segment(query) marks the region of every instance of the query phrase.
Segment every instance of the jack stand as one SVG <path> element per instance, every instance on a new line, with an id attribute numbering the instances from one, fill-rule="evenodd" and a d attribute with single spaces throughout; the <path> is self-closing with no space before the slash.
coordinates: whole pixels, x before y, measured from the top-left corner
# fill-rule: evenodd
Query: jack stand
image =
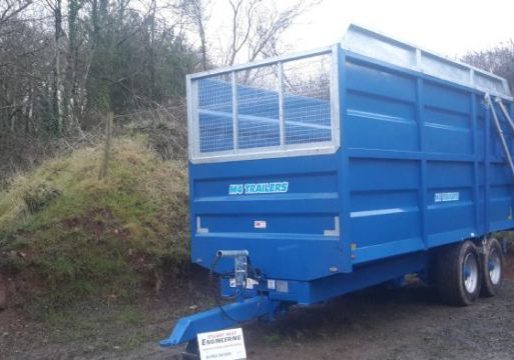
<path id="1" fill-rule="evenodd" d="M 240 289 L 239 293 L 236 300 L 239 301 L 244 301 L 244 291 L 248 278 L 248 260 L 249 252 L 246 250 L 219 250 L 216 255 L 218 259 L 221 258 L 234 258 L 234 276 L 235 286 Z"/>

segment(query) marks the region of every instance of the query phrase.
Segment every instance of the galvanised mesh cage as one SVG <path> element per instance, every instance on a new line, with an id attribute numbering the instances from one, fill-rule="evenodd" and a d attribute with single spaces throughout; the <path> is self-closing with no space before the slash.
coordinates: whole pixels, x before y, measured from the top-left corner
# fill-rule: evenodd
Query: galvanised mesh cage
<path id="1" fill-rule="evenodd" d="M 335 58 L 337 52 L 330 48 L 289 58 L 270 60 L 263 63 L 236 67 L 211 74 L 200 74 L 190 78 L 189 116 L 191 159 L 205 161 L 216 159 L 255 157 L 255 155 L 264 155 L 268 157 L 293 151 L 315 152 L 329 148 L 333 150 L 337 147 L 338 136 L 337 89 L 337 62 Z"/>
<path id="2" fill-rule="evenodd" d="M 229 77 L 227 82 L 227 76 L 224 75 L 203 79 L 198 82 L 198 91 L 196 95 L 198 99 L 198 104 L 197 115 L 199 136 L 201 140 L 200 145 L 200 152 L 224 151 L 233 149 L 233 143 L 232 108 L 233 104 L 232 99 L 232 95 Z"/>
<path id="3" fill-rule="evenodd" d="M 284 64 L 284 106 L 285 128 L 285 144 L 292 144 L 309 143 L 331 141 L 331 122 L 330 103 L 331 99 L 330 88 L 330 74 L 331 58 L 326 55 L 289 62 Z"/>

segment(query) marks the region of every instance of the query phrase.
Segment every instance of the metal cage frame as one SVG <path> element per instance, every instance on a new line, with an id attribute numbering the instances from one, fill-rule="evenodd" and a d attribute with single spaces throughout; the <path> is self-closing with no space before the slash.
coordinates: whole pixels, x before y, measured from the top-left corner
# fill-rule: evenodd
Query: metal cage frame
<path id="1" fill-rule="evenodd" d="M 186 79 L 187 93 L 188 135 L 189 158 L 192 163 L 203 163 L 271 158 L 294 156 L 326 154 L 335 153 L 340 145 L 340 140 L 339 81 L 338 67 L 339 61 L 339 43 L 332 46 L 291 55 L 274 57 L 261 61 L 188 75 Z M 330 54 L 331 60 L 329 82 L 330 104 L 330 127 L 331 137 L 330 141 L 320 141 L 295 144 L 285 144 L 285 137 L 284 94 L 283 64 L 299 60 L 316 57 Z M 278 91 L 279 113 L 279 132 L 280 144 L 276 146 L 242 148 L 238 148 L 238 102 L 236 88 L 236 72 L 259 68 L 277 65 L 279 86 Z M 200 152 L 200 130 L 198 104 L 198 80 L 226 74 L 231 76 L 232 88 L 232 115 L 233 149 L 228 150 L 205 152 Z"/>

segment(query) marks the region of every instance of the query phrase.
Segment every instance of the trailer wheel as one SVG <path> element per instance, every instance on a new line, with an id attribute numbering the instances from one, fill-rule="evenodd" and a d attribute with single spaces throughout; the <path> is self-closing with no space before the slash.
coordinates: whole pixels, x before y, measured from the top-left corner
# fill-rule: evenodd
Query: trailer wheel
<path id="1" fill-rule="evenodd" d="M 436 268 L 437 276 L 437 283 L 438 291 L 442 300 L 450 305 L 465 306 L 472 304 L 478 297 L 480 293 L 481 283 L 480 259 L 476 246 L 470 241 L 464 241 L 464 242 L 442 249 L 438 255 Z"/>
<path id="2" fill-rule="evenodd" d="M 499 242 L 496 238 L 490 238 L 486 243 L 484 250 L 484 254 L 482 257 L 482 281 L 481 296 L 490 297 L 497 295 L 501 287 L 502 281 L 502 275 L 503 261 L 502 248 Z"/>

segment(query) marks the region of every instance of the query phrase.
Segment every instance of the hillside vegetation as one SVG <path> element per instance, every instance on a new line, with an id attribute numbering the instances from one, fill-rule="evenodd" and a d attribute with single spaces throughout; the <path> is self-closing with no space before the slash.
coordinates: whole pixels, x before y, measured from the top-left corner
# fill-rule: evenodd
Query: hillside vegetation
<path id="1" fill-rule="evenodd" d="M 171 279 L 180 274 L 188 259 L 187 236 L 187 178 L 184 164 L 178 161 L 163 161 L 148 147 L 144 138 L 122 138 L 114 141 L 107 177 L 102 180 L 97 179 L 103 148 L 99 146 L 77 150 L 69 155 L 46 162 L 35 170 L 15 180 L 5 193 L 0 194 L 0 274 L 8 278 L 9 304 L 19 304 L 31 309 L 57 307 L 90 298 L 112 301 L 121 298 L 131 298 L 143 289 L 153 287 L 159 288 L 165 279 Z"/>

